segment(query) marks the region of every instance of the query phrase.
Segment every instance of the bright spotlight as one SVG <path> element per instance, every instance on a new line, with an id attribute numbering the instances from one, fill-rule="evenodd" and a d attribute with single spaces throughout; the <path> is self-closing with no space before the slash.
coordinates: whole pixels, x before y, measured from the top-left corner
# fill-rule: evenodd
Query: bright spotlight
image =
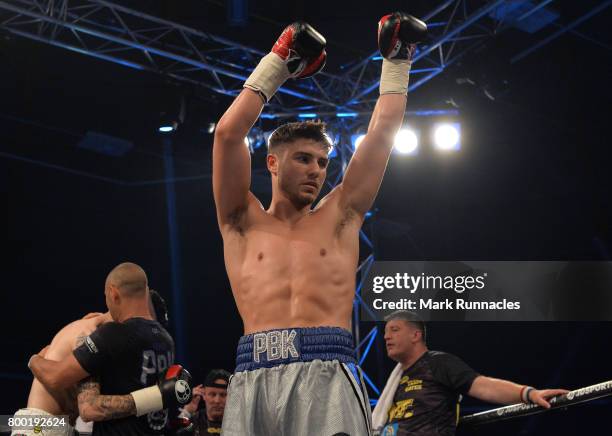
<path id="1" fill-rule="evenodd" d="M 363 134 L 360 134 L 355 137 L 353 142 L 354 144 L 354 149 L 356 150 L 359 146 L 365 137 L 367 135 Z"/>
<path id="2" fill-rule="evenodd" d="M 174 126 L 170 125 L 163 125 L 158 128 L 159 132 L 164 133 L 168 133 L 174 131 Z"/>
<path id="3" fill-rule="evenodd" d="M 408 129 L 401 129 L 396 135 L 394 143 L 394 147 L 397 152 L 401 154 L 415 154 L 418 147 L 418 139 L 417 135 L 414 130 Z"/>
<path id="4" fill-rule="evenodd" d="M 434 131 L 434 141 L 435 147 L 441 150 L 449 151 L 460 150 L 460 127 L 458 123 L 454 123 L 452 124 L 442 124 L 437 126 Z"/>

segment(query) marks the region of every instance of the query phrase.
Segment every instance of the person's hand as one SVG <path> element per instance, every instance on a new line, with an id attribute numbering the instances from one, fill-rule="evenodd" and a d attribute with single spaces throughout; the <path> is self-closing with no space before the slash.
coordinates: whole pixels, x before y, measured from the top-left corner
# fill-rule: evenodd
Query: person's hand
<path id="1" fill-rule="evenodd" d="M 97 329 L 101 324 L 114 321 L 113 320 L 109 312 L 105 312 L 94 319 L 95 324 Z"/>
<path id="2" fill-rule="evenodd" d="M 570 391 L 563 389 L 550 389 L 538 390 L 534 389 L 529 392 L 529 400 L 533 403 L 547 409 L 551 407 L 550 403 L 547 400 L 558 395 L 562 395 L 567 393 Z"/>
<path id="3" fill-rule="evenodd" d="M 198 395 L 202 397 L 204 396 L 204 388 L 202 384 L 200 384 L 194 388 L 194 395 Z"/>
<path id="4" fill-rule="evenodd" d="M 193 388 L 193 397 L 190 403 L 183 407 L 183 409 L 191 414 L 195 413 L 197 411 L 199 404 L 203 397 L 204 393 L 204 389 L 202 384 L 201 384 Z"/>

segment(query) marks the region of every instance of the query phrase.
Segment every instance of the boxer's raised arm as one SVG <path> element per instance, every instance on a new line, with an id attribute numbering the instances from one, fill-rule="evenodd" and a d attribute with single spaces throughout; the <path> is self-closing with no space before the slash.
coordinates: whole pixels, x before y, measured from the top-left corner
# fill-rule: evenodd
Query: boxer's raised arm
<path id="1" fill-rule="evenodd" d="M 274 45 L 271 52 L 263 57 L 244 85 L 244 89 L 221 118 L 216 128 L 213 149 L 213 189 L 219 224 L 221 228 L 238 220 L 247 207 L 250 183 L 250 154 L 243 140 L 259 116 L 265 102 L 269 101 L 281 85 L 289 78 L 304 78 L 312 76 L 322 69 L 326 61 L 325 40 L 316 30 L 306 23 L 299 22 L 292 24 L 285 29 Z"/>
<path id="2" fill-rule="evenodd" d="M 393 145 L 395 136 L 401 126 L 406 105 L 406 96 L 399 94 L 389 94 L 380 96 L 376 104 L 366 135 L 352 157 L 344 176 L 341 189 L 343 202 L 361 215 L 365 214 L 372 205 L 379 189 Z"/>
<path id="3" fill-rule="evenodd" d="M 219 223 L 220 227 L 231 221 L 231 217 L 240 211 L 246 208 L 251 178 L 251 162 L 250 153 L 245 143 L 245 137 L 257 119 L 263 107 L 263 102 L 261 98 L 254 90 L 244 89 L 224 114 L 216 127 L 213 148 L 213 189 Z"/>
<path id="4" fill-rule="evenodd" d="M 395 137 L 402 124 L 406 105 L 406 98 L 410 65 L 416 42 L 425 36 L 426 25 L 419 20 L 406 14 L 397 12 L 384 17 L 379 21 L 378 40 L 379 48 L 384 58 L 382 68 L 380 87 L 380 96 L 377 102 L 370 121 L 367 134 L 355 152 L 345 173 L 341 187 L 341 202 L 361 214 L 365 214 L 374 201 L 382 180 Z"/>

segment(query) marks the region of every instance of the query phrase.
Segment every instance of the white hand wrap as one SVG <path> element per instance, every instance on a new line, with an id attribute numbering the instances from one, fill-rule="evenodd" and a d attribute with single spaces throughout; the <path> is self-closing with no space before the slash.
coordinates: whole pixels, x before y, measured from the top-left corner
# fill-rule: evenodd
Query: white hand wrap
<path id="1" fill-rule="evenodd" d="M 158 411 L 163 409 L 163 402 L 160 389 L 156 385 L 132 392 L 129 394 L 133 397 L 136 409 L 136 416 L 140 417 L 141 416 L 149 413 Z"/>
<path id="2" fill-rule="evenodd" d="M 411 65 L 411 61 L 405 60 L 390 60 L 383 58 L 382 64 L 382 68 L 379 91 L 380 89 L 380 95 L 389 94 L 400 94 L 407 95 L 409 77 L 409 73 Z"/>
<path id="3" fill-rule="evenodd" d="M 243 86 L 259 93 L 264 98 L 265 102 L 269 101 L 278 89 L 290 76 L 288 69 L 284 61 L 277 55 L 271 52 L 262 58 L 257 66 L 253 71 Z"/>

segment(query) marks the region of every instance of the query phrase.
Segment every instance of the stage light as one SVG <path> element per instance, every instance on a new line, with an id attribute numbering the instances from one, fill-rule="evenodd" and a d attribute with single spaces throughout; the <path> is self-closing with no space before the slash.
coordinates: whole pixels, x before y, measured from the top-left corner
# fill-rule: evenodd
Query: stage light
<path id="1" fill-rule="evenodd" d="M 394 146 L 395 151 L 401 154 L 415 154 L 417 150 L 418 146 L 418 137 L 415 131 L 405 128 L 399 131 L 395 137 Z"/>
<path id="2" fill-rule="evenodd" d="M 360 135 L 353 135 L 352 140 L 353 138 L 353 144 L 354 150 L 358 150 L 357 149 L 365 137 L 367 135 L 363 134 L 358 134 Z"/>
<path id="3" fill-rule="evenodd" d="M 172 116 L 167 113 L 162 113 L 160 116 L 158 131 L 165 134 L 171 133 L 175 131 L 178 127 L 179 122 L 176 118 Z"/>
<path id="4" fill-rule="evenodd" d="M 165 109 L 160 113 L 159 117 L 158 132 L 165 134 L 169 134 L 177 130 L 179 126 L 184 122 L 186 109 L 185 99 L 182 96 L 170 95 L 163 102 Z"/>
<path id="5" fill-rule="evenodd" d="M 158 130 L 161 133 L 168 133 L 173 132 L 176 128 L 174 124 L 164 124 L 159 127 Z"/>
<path id="6" fill-rule="evenodd" d="M 436 127 L 434 131 L 434 144 L 437 149 L 447 151 L 455 151 L 460 149 L 460 127 L 459 123 L 450 123 L 448 124 L 441 124 Z"/>
<path id="7" fill-rule="evenodd" d="M 299 115 L 298 113 L 298 118 L 301 118 L 310 119 L 318 117 L 316 113 L 300 113 Z"/>

